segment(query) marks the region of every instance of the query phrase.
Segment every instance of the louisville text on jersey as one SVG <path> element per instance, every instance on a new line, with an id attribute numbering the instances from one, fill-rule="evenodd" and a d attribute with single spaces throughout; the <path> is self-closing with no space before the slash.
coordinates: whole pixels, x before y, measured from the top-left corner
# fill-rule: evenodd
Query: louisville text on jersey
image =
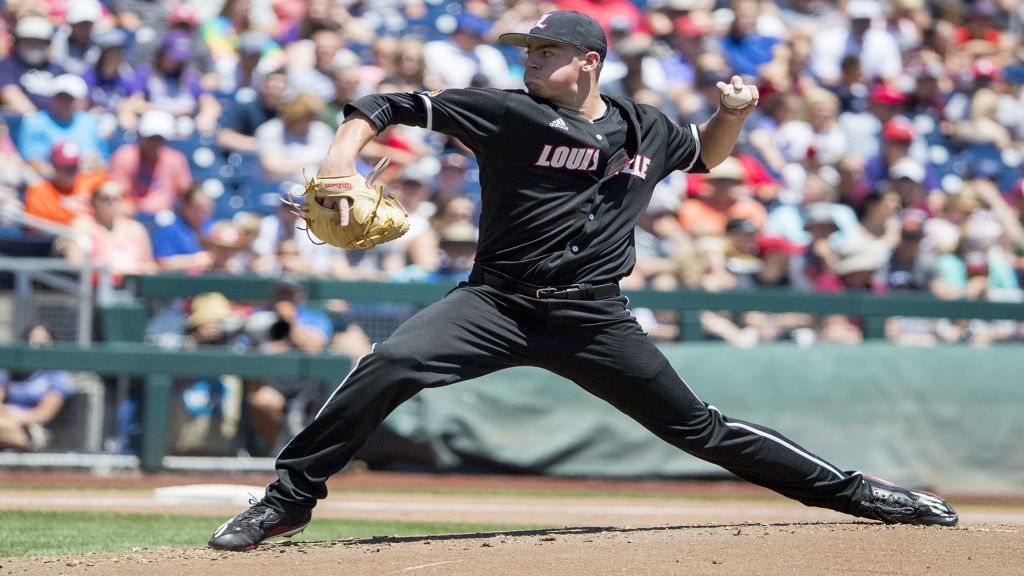
<path id="1" fill-rule="evenodd" d="M 540 167 L 546 167 L 588 172 L 595 171 L 598 167 L 600 156 L 600 150 L 596 148 L 559 146 L 547 144 L 542 149 L 539 156 L 534 165 Z M 628 174 L 641 179 L 645 179 L 652 159 L 642 155 L 637 155 L 626 163 L 619 173 Z"/>
<path id="2" fill-rule="evenodd" d="M 543 148 L 534 166 L 557 168 L 578 171 L 593 171 L 597 169 L 599 160 L 600 152 L 599 148 L 584 147 L 554 146 L 547 143 Z"/>

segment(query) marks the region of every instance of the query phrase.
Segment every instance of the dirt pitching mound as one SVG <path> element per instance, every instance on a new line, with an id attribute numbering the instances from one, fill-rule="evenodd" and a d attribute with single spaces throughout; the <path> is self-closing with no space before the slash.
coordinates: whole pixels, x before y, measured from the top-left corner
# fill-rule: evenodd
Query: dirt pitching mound
<path id="1" fill-rule="evenodd" d="M 250 553 L 225 553 L 202 548 L 143 550 L 113 554 L 95 553 L 72 557 L 2 559 L 1 574 L 166 576 L 186 574 L 226 576 L 245 574 L 284 574 L 288 576 L 322 576 L 326 574 L 479 576 L 484 575 L 537 576 L 570 575 L 663 575 L 671 574 L 732 575 L 750 573 L 765 575 L 949 575 L 982 574 L 990 576 L 1021 575 L 1020 560 L 1024 555 L 1024 530 L 1018 525 L 978 524 L 949 528 L 889 526 L 863 522 L 801 522 L 647 526 L 643 527 L 587 527 L 490 533 L 357 539 L 326 542 L 270 543 Z"/>

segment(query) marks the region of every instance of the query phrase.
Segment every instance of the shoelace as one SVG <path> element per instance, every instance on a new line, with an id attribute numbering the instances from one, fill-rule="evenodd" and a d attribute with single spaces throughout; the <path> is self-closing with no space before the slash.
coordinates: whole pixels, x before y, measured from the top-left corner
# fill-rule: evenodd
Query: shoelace
<path id="1" fill-rule="evenodd" d="M 253 506 L 241 515 L 238 521 L 248 524 L 252 524 L 259 525 L 265 518 L 270 510 L 270 507 L 252 498 L 249 503 Z"/>

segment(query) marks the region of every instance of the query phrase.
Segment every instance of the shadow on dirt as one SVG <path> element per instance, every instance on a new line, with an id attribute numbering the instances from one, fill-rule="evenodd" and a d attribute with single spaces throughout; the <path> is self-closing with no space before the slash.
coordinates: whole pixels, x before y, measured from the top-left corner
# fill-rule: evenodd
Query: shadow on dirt
<path id="1" fill-rule="evenodd" d="M 405 543 L 482 540 L 498 537 L 536 537 L 576 536 L 596 534 L 616 534 L 649 533 L 682 530 L 734 528 L 741 532 L 744 528 L 815 526 L 843 526 L 877 524 L 873 522 L 855 521 L 842 522 L 812 521 L 808 522 L 753 522 L 722 524 L 713 523 L 634 527 L 609 526 L 577 527 L 521 530 L 416 536 L 377 536 L 366 538 L 355 538 L 340 540 L 335 543 L 347 546 L 378 545 L 384 543 Z M 286 542 L 278 544 L 284 546 L 322 545 L 327 541 Z"/>

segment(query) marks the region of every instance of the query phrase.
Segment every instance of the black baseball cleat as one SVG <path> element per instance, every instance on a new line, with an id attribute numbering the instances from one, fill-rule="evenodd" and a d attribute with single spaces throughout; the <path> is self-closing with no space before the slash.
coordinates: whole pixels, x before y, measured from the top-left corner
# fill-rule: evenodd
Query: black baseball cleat
<path id="1" fill-rule="evenodd" d="M 303 531 L 311 519 L 310 511 L 284 513 L 258 500 L 247 510 L 222 524 L 213 534 L 208 542 L 209 547 L 220 550 L 237 551 L 249 551 L 255 549 L 264 541 L 271 538 L 292 536 Z"/>
<path id="2" fill-rule="evenodd" d="M 935 525 L 946 526 L 956 526 L 959 517 L 947 501 L 933 494 L 927 492 L 906 489 L 876 478 L 863 476 L 862 498 L 854 515 L 880 521 L 887 524 Z"/>

